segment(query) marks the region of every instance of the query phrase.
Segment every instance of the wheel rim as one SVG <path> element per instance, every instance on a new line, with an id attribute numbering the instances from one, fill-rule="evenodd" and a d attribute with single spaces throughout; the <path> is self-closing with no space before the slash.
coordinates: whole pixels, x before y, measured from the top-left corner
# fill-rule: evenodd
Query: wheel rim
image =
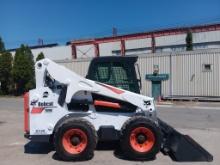
<path id="1" fill-rule="evenodd" d="M 69 129 L 71 130 L 67 130 L 64 134 L 62 139 L 62 143 L 64 148 L 68 153 L 73 154 L 78 154 L 82 153 L 85 149 L 87 145 L 88 141 L 87 136 L 84 131 L 83 131 L 80 129 Z"/>
<path id="2" fill-rule="evenodd" d="M 138 152 L 149 152 L 151 150 L 155 143 L 155 138 L 154 134 L 149 128 L 143 127 L 140 127 L 136 128 L 131 131 L 130 138 L 130 144 L 133 149 Z"/>

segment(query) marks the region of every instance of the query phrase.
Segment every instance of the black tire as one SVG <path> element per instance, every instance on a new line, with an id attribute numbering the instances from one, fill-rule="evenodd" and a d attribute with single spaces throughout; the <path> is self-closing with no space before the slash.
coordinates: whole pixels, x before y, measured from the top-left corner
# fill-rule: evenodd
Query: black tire
<path id="1" fill-rule="evenodd" d="M 55 150 L 60 158 L 65 161 L 73 161 L 88 160 L 92 158 L 94 154 L 94 150 L 96 146 L 97 142 L 97 134 L 93 126 L 89 122 L 84 119 L 78 119 L 71 118 L 67 119 L 58 126 L 54 133 L 54 144 Z M 69 145 L 73 147 L 70 149 L 74 148 L 74 152 L 76 147 L 80 147 L 81 151 L 78 153 L 73 153 L 69 148 L 69 150 L 64 147 L 68 148 L 68 144 Z M 77 144 L 73 144 L 73 140 L 71 140 L 77 136 L 80 136 L 78 137 L 77 138 Z M 69 135 L 69 131 L 71 134 L 75 134 L 73 135 Z M 67 146 L 65 142 L 63 141 L 68 142 Z M 83 146 L 83 150 L 81 146 L 81 144 Z M 68 138 L 69 136 L 69 141 L 67 140 Z"/>
<path id="2" fill-rule="evenodd" d="M 121 131 L 120 144 L 122 152 L 126 158 L 133 160 L 146 160 L 153 159 L 157 156 L 155 155 L 160 151 L 161 145 L 161 132 L 159 126 L 152 121 L 142 116 L 137 116 L 130 118 L 123 126 Z M 142 133 L 140 133 L 136 132 L 139 130 L 142 131 L 144 130 L 143 136 Z M 138 138 L 142 138 L 142 141 L 140 142 Z M 145 147 L 142 151 L 142 148 L 144 143 Z M 148 132 L 148 135 L 144 134 Z M 139 147 L 137 149 L 136 145 L 137 146 Z M 137 134 L 135 134 L 135 133 L 139 133 Z M 135 137 L 134 139 L 134 133 Z M 145 145 L 148 144 L 147 146 Z"/>

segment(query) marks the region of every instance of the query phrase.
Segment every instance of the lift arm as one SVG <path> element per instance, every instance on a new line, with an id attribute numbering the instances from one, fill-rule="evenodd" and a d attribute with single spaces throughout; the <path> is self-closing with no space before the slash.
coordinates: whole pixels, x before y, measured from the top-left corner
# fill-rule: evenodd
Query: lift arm
<path id="1" fill-rule="evenodd" d="M 43 59 L 45 60 L 41 60 L 35 64 L 36 83 L 36 87 L 43 87 L 45 82 L 46 74 L 48 74 L 54 79 L 60 83 L 67 85 L 67 92 L 65 102 L 68 103 L 70 102 L 72 97 L 76 92 L 81 91 L 81 90 L 94 92 L 97 91 L 96 85 L 93 81 L 89 80 L 86 79 L 67 69 L 63 66 L 61 66 L 52 61 L 48 59 Z"/>

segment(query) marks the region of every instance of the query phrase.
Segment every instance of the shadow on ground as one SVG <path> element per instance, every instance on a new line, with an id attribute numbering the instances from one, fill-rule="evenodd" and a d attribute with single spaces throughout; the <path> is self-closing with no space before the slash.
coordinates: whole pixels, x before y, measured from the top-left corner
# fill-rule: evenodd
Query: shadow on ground
<path id="1" fill-rule="evenodd" d="M 24 153 L 31 154 L 47 154 L 54 150 L 53 146 L 50 143 L 46 143 L 34 142 L 31 141 L 29 142 L 28 143 L 24 145 Z"/>
<path id="2" fill-rule="evenodd" d="M 34 142 L 31 141 L 26 144 L 25 143 L 24 149 L 24 153 L 29 154 L 47 154 L 53 151 L 54 151 L 54 147 L 50 143 Z M 96 149 L 96 150 L 101 151 L 115 150 L 114 151 L 114 156 L 119 159 L 125 160 L 129 160 L 128 158 L 124 156 L 120 148 L 119 142 L 117 141 L 112 141 L 108 142 L 98 142 Z M 56 152 L 55 152 L 52 157 L 55 160 L 61 161 L 61 160 Z M 156 158 L 148 160 L 146 161 L 151 161 L 155 159 Z"/>
<path id="3" fill-rule="evenodd" d="M 120 147 L 119 141 L 111 141 L 109 142 L 99 142 L 97 145 L 96 151 L 97 150 L 114 150 L 114 156 L 119 159 L 133 161 L 131 160 L 124 156 L 124 155 Z M 152 161 L 156 159 L 156 157 L 151 159 L 145 160 L 142 161 Z"/>

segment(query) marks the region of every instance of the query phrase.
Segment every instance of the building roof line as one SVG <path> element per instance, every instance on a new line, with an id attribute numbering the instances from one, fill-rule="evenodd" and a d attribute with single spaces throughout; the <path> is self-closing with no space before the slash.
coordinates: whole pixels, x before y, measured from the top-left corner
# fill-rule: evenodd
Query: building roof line
<path id="1" fill-rule="evenodd" d="M 51 44 L 37 45 L 31 46 L 27 46 L 31 49 L 45 48 L 54 47 L 60 45 L 57 43 L 53 43 Z M 12 52 L 10 51 L 15 51 L 19 48 L 14 48 L 13 49 L 9 49 L 6 51 Z"/>
<path id="2" fill-rule="evenodd" d="M 196 32 L 200 32 L 213 31 L 220 30 L 220 23 L 216 23 L 218 24 L 207 24 L 203 25 L 189 26 L 176 28 L 172 28 L 156 30 L 144 32 L 137 33 L 133 33 L 115 36 L 112 36 L 95 38 L 81 39 L 70 41 L 71 44 L 78 45 L 83 45 L 97 43 L 114 42 L 122 40 L 136 39 L 157 37 L 162 36 L 172 35 L 186 33 L 187 31 Z"/>

